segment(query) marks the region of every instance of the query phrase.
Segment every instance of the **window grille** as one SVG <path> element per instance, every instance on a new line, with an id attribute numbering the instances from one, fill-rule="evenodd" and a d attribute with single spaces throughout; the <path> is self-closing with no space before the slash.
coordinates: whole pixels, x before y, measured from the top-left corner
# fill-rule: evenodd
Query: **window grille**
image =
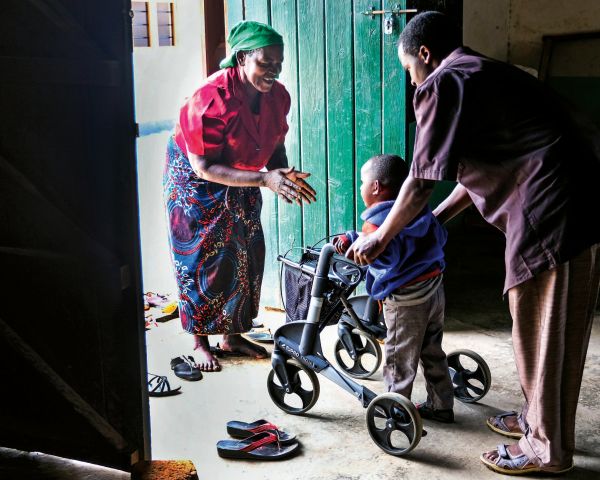
<path id="1" fill-rule="evenodd" d="M 150 47 L 150 42 L 149 15 L 148 2 L 133 1 L 131 4 L 132 6 L 133 18 L 132 22 L 133 44 L 134 47 Z"/>
<path id="2" fill-rule="evenodd" d="M 159 46 L 175 46 L 174 14 L 173 2 L 157 2 L 158 34 Z"/>

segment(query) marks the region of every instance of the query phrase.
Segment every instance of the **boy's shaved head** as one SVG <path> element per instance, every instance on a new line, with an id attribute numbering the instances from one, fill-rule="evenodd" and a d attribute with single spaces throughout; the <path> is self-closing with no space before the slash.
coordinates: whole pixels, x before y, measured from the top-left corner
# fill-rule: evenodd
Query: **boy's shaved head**
<path id="1" fill-rule="evenodd" d="M 372 181 L 376 180 L 392 194 L 397 195 L 404 181 L 407 177 L 409 172 L 407 164 L 400 156 L 384 154 L 375 156 L 369 159 L 365 166 L 365 170 Z"/>

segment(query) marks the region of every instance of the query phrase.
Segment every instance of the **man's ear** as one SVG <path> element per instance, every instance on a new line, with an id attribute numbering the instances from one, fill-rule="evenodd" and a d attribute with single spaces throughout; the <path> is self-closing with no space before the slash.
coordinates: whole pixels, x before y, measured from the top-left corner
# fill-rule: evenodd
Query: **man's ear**
<path id="1" fill-rule="evenodd" d="M 429 64 L 432 60 L 431 53 L 429 49 L 425 46 L 423 45 L 421 46 L 420 46 L 418 54 L 419 58 L 424 62 L 422 63 Z"/>

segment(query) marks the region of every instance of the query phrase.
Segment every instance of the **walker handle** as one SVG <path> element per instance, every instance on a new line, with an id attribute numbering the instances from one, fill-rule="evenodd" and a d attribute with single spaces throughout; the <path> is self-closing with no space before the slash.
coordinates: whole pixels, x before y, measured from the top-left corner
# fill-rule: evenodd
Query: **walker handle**
<path id="1" fill-rule="evenodd" d="M 326 243 L 321 250 L 314 277 L 311 293 L 311 298 L 306 323 L 304 327 L 300 344 L 300 354 L 305 355 L 312 353 L 314 342 L 318 332 L 317 325 L 319 320 L 322 307 L 324 294 L 328 280 L 328 274 L 330 266 L 330 262 L 335 252 L 335 247 L 330 243 Z"/>

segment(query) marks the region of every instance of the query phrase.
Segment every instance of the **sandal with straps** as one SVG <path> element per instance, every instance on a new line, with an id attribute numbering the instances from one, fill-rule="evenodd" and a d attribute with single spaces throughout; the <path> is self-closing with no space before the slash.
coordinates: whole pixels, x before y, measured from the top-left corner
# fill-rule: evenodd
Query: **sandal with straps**
<path id="1" fill-rule="evenodd" d="M 286 432 L 281 430 L 275 425 L 263 419 L 250 423 L 239 421 L 231 421 L 227 422 L 227 433 L 234 438 L 244 439 L 261 432 L 269 430 L 276 432 L 279 438 L 279 442 L 282 444 L 287 444 L 292 443 L 295 439 L 295 435 Z"/>
<path id="2" fill-rule="evenodd" d="M 508 411 L 489 418 L 486 421 L 486 425 L 493 431 L 500 434 L 510 438 L 514 438 L 518 439 L 522 437 L 523 433 L 519 427 L 519 431 L 515 431 L 510 429 L 506 424 L 504 419 L 507 417 L 514 416 L 518 418 L 519 414 L 515 411 Z"/>
<path id="3" fill-rule="evenodd" d="M 164 376 L 148 373 L 148 395 L 152 397 L 163 397 L 175 395 L 180 393 L 181 386 L 173 389 L 170 386 L 170 384 L 166 376 Z"/>
<path id="4" fill-rule="evenodd" d="M 533 463 L 524 453 L 514 456 L 509 453 L 506 445 L 500 444 L 497 448 L 498 457 L 493 461 L 485 457 L 485 453 L 480 456 L 480 460 L 489 468 L 496 472 L 508 475 L 524 475 L 541 473 L 548 474 L 561 474 L 571 470 L 574 466 L 572 463 L 568 468 L 552 467 L 541 467 Z"/>
<path id="5" fill-rule="evenodd" d="M 267 430 L 242 440 L 222 440 L 217 442 L 217 451 L 219 456 L 223 458 L 253 460 L 279 460 L 287 458 L 298 452 L 299 447 L 299 443 L 295 442 L 285 445 L 280 444 L 276 431 Z"/>
<path id="6" fill-rule="evenodd" d="M 190 381 L 197 381 L 202 379 L 203 377 L 202 373 L 200 369 L 192 356 L 185 356 L 183 355 L 172 359 L 170 363 L 171 368 L 176 376 L 183 379 Z"/>

